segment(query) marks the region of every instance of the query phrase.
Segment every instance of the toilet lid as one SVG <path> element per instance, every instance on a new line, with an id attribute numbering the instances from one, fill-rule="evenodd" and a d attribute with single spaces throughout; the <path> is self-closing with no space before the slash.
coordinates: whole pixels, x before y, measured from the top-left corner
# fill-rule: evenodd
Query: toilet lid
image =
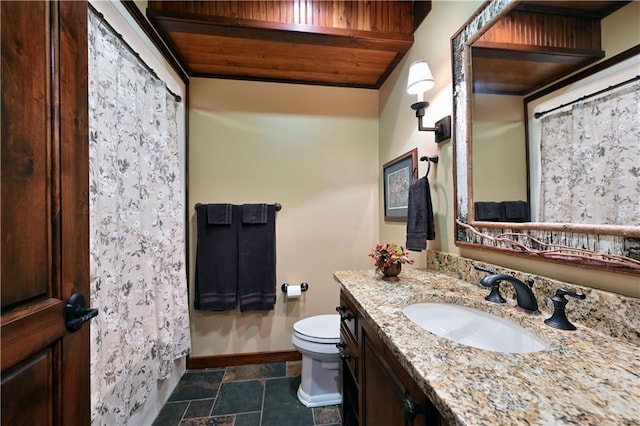
<path id="1" fill-rule="evenodd" d="M 311 317 L 297 321 L 293 326 L 294 331 L 312 341 L 323 341 L 321 340 L 333 341 L 339 339 L 340 335 L 340 316 L 337 314 L 329 314 L 325 315 L 320 315 Z"/>

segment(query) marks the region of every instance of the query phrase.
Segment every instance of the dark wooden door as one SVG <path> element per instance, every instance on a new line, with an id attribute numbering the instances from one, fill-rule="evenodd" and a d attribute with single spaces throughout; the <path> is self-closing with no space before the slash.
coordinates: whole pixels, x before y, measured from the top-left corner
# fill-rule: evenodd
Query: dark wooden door
<path id="1" fill-rule="evenodd" d="M 89 297 L 88 153 L 87 22 L 87 2 L 18 2 L 1 1 L 1 128 L 1 388 L 1 422 L 7 425 L 84 425 L 90 423 L 89 323 L 73 334 L 65 329 L 65 304 L 72 293 L 81 293 Z"/>

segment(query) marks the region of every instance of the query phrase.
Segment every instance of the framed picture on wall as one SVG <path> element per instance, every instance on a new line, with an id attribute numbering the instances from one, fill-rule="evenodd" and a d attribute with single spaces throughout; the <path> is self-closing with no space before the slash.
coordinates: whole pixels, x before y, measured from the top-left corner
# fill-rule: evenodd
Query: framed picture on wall
<path id="1" fill-rule="evenodd" d="M 385 221 L 406 221 L 407 219 L 409 188 L 416 176 L 417 168 L 417 148 L 414 149 L 383 165 L 384 197 L 384 217 Z"/>

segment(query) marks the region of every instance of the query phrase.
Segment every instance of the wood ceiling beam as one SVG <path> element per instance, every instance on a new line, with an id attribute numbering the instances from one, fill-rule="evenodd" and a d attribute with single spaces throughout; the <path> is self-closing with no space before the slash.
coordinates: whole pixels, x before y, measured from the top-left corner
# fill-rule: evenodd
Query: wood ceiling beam
<path id="1" fill-rule="evenodd" d="M 220 36 L 243 39 L 302 43 L 302 44 L 369 49 L 396 51 L 407 51 L 413 43 L 413 34 L 387 33 L 303 25 L 219 17 L 191 15 L 163 12 L 148 10 L 147 15 L 154 24 L 168 34 L 175 32 Z"/>

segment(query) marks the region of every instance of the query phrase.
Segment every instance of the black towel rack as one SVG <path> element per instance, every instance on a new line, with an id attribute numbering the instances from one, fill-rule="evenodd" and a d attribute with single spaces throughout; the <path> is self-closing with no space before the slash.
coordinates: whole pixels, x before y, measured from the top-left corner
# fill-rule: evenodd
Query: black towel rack
<path id="1" fill-rule="evenodd" d="M 431 163 L 437 164 L 439 162 L 439 158 L 436 154 L 435 156 L 422 156 L 420 159 L 420 161 L 427 161 L 428 163 L 428 167 L 427 171 L 425 175 L 426 176 L 428 177 L 430 171 L 431 165 Z"/>
<path id="2" fill-rule="evenodd" d="M 275 209 L 276 211 L 280 211 L 282 209 L 282 205 L 281 204 L 276 202 L 275 204 L 274 202 Z M 203 203 L 196 203 L 194 207 L 195 208 L 197 209 Z"/>

